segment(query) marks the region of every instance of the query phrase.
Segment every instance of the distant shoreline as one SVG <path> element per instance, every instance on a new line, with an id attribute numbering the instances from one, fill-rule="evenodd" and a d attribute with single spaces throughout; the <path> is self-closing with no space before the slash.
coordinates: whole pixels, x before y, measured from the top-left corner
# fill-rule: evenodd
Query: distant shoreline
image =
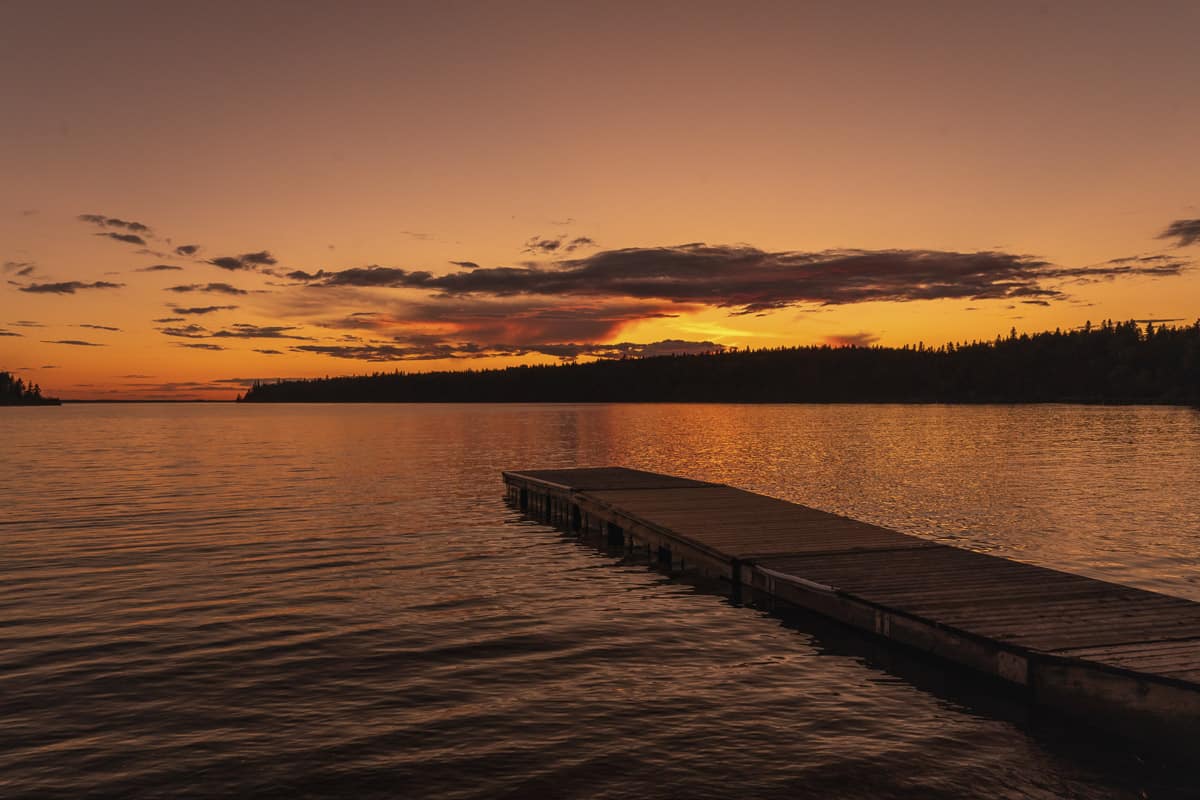
<path id="1" fill-rule="evenodd" d="M 931 400 L 850 400 L 820 401 L 800 400 L 794 401 L 772 400 L 672 400 L 325 400 L 259 401 L 264 405 L 348 405 L 562 405 L 750 405 L 754 406 L 775 405 L 791 406 L 828 405 L 882 406 L 887 405 L 918 406 L 1024 406 L 1069 405 L 1107 407 L 1129 407 L 1136 406 L 1198 408 L 1194 404 L 1183 402 L 1150 401 L 1124 401 L 1073 399 L 1026 401 L 981 400 L 975 401 Z M 193 404 L 204 405 L 243 405 L 246 401 L 201 399 L 159 400 L 141 399 L 64 399 L 56 403 L 24 404 L 45 406 L 82 405 L 160 404 L 173 405 Z"/>
<path id="2" fill-rule="evenodd" d="M 1099 405 L 1200 405 L 1200 324 L 1180 328 L 1107 321 L 1096 327 L 1022 335 L 1012 332 L 993 341 L 938 347 L 800 347 L 716 352 L 476 370 L 411 373 L 397 372 L 259 383 L 248 390 L 241 402 L 504 402 L 805 403 L 1004 404 L 1077 403 Z"/>

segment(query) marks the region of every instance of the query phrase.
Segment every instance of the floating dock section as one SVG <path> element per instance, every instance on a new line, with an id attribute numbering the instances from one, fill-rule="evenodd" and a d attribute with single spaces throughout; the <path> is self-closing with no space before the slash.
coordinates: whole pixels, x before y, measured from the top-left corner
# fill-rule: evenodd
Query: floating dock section
<path id="1" fill-rule="evenodd" d="M 504 471 L 508 498 L 522 510 L 567 529 L 603 534 L 611 543 L 644 550 L 665 567 L 697 572 L 726 580 L 734 590 L 755 592 L 816 612 L 872 634 L 1025 687 L 1031 703 L 1056 708 L 1126 735 L 1183 738 L 1188 749 L 1200 747 L 1200 603 L 953 547 L 826 512 L 723 485 L 615 467 L 579 469 Z"/>

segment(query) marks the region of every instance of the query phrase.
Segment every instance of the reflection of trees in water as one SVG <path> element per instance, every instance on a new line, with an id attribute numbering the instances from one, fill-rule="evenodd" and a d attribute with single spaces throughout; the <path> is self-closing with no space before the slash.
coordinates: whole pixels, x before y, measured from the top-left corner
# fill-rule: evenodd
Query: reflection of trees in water
<path id="1" fill-rule="evenodd" d="M 496 401 L 857 402 L 1056 402 L 1200 404 L 1200 321 L 1187 327 L 1107 321 L 1075 330 L 997 337 L 994 341 L 937 347 L 799 347 L 596 361 L 591 363 L 514 367 L 498 370 L 406 374 L 399 372 L 254 385 L 243 399 L 269 402 Z"/>

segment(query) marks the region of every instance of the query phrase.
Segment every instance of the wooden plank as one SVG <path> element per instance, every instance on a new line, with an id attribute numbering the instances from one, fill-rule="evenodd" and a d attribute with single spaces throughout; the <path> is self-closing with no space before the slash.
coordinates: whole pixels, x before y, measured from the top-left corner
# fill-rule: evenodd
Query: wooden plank
<path id="1" fill-rule="evenodd" d="M 611 490 L 587 492 L 586 496 L 619 514 L 684 539 L 726 552 L 730 557 L 743 559 L 753 555 L 938 546 L 932 542 L 825 512 L 723 486 L 710 486 L 649 491 L 641 490 Z"/>

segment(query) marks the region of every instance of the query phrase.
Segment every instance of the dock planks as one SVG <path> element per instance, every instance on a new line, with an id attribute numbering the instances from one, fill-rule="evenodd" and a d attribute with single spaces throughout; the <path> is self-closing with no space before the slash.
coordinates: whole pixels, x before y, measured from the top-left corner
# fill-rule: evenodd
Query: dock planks
<path id="1" fill-rule="evenodd" d="M 1061 708 L 1124 733 L 1195 737 L 1200 731 L 1200 603 L 950 546 L 730 486 L 616 467 L 580 469 L 509 471 L 502 473 L 512 501 L 569 527 L 601 530 L 631 547 L 644 547 L 674 567 L 695 569 L 834 618 L 867 631 L 1026 687 L 1033 702 Z"/>

